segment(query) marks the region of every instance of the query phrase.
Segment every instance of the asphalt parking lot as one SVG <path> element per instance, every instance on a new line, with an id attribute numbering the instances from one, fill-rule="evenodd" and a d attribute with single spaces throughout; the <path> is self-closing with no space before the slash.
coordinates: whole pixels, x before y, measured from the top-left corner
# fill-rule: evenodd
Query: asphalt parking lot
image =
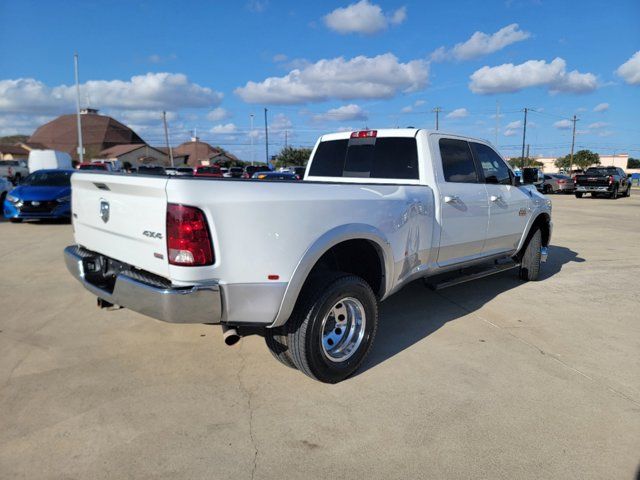
<path id="1" fill-rule="evenodd" d="M 376 478 L 594 478 L 634 478 L 640 461 L 640 252 L 640 192 L 636 189 L 632 197 L 615 200 L 553 196 L 555 228 L 549 260 L 538 283 L 522 283 L 509 272 L 435 293 L 416 282 L 382 304 L 380 329 L 373 353 L 357 376 L 334 386 L 317 383 L 273 360 L 260 337 L 247 337 L 234 347 L 225 347 L 218 327 L 199 325 L 168 325 L 125 310 L 97 310 L 94 298 L 67 275 L 60 252 L 73 240 L 69 224 L 0 224 L 0 477 L 37 479 L 162 478 Z"/>

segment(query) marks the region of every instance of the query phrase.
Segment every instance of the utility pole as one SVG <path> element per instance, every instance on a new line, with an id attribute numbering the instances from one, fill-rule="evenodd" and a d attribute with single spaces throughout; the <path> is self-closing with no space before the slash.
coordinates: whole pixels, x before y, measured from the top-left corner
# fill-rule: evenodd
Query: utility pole
<path id="1" fill-rule="evenodd" d="M 500 101 L 496 100 L 496 112 L 495 139 L 495 143 L 496 149 L 498 146 L 499 132 L 499 128 L 500 108 L 499 102 Z"/>
<path id="2" fill-rule="evenodd" d="M 270 164 L 269 160 L 268 139 L 268 122 L 267 113 L 268 111 L 266 107 L 264 109 L 265 135 L 265 142 L 266 162 L 267 166 L 271 165 Z"/>
<path id="3" fill-rule="evenodd" d="M 78 56 L 77 51 L 74 55 L 74 66 L 76 89 L 76 101 L 77 119 L 78 141 L 78 150 L 79 160 L 82 164 L 84 160 L 84 152 L 82 136 L 82 132 L 80 110 L 80 98 L 79 77 Z"/>
<path id="4" fill-rule="evenodd" d="M 523 134 L 522 145 L 521 164 L 522 162 L 521 168 L 524 168 L 525 148 L 526 137 L 527 117 L 528 108 L 524 107 L 524 115 Z"/>
<path id="5" fill-rule="evenodd" d="M 578 120 L 576 115 L 574 115 L 572 120 L 573 124 L 572 142 L 571 145 L 570 161 L 569 168 L 569 175 L 571 174 L 573 162 L 574 152 L 575 141 L 576 129 L 576 123 Z"/>
<path id="6" fill-rule="evenodd" d="M 435 113 L 436 117 L 435 129 L 438 130 L 439 130 L 439 114 L 442 110 L 442 108 L 440 107 L 436 107 L 431 111 Z"/>
<path id="7" fill-rule="evenodd" d="M 529 159 L 530 145 L 531 144 L 527 144 L 526 149 L 526 156 L 525 158 Z"/>
<path id="8" fill-rule="evenodd" d="M 254 138 L 253 134 L 254 126 L 254 115 L 252 112 L 250 115 L 250 133 L 251 153 L 251 164 L 253 167 L 254 163 Z"/>
<path id="9" fill-rule="evenodd" d="M 163 119 L 165 138 L 166 146 L 168 150 L 170 158 L 170 163 L 173 168 L 174 166 L 174 160 L 173 155 L 172 148 L 169 141 L 168 128 L 166 118 L 166 111 L 163 111 L 163 113 L 162 111 Z"/>

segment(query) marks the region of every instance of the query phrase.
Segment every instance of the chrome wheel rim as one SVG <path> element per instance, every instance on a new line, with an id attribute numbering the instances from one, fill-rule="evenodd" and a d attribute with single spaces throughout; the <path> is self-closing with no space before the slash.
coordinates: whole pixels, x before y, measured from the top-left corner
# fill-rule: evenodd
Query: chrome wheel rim
<path id="1" fill-rule="evenodd" d="M 346 297 L 336 302 L 325 316 L 322 322 L 321 337 L 321 343 L 324 354 L 331 362 L 343 362 L 350 358 L 357 351 L 363 340 L 365 331 L 366 321 L 366 317 L 363 304 L 357 299 L 352 297 Z"/>

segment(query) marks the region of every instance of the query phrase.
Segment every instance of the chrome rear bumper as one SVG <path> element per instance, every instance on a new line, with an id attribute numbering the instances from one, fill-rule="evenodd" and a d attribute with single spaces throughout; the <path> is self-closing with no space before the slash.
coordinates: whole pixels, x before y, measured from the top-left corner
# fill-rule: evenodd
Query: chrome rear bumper
<path id="1" fill-rule="evenodd" d="M 118 274 L 112 291 L 105 290 L 89 282 L 85 277 L 85 262 L 92 252 L 82 251 L 76 246 L 70 246 L 64 249 L 65 262 L 68 270 L 85 288 L 98 297 L 108 302 L 166 322 L 177 323 L 220 323 L 222 312 L 222 301 L 218 284 L 195 285 L 188 287 L 161 287 L 133 278 L 125 273 Z"/>

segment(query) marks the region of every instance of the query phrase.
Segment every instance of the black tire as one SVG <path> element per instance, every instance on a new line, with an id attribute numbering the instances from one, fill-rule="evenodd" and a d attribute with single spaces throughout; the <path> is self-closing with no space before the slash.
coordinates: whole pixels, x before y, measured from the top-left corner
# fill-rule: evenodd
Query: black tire
<path id="1" fill-rule="evenodd" d="M 543 191 L 544 189 L 543 193 L 548 195 L 553 193 L 553 189 L 552 189 L 551 185 L 545 185 Z"/>
<path id="2" fill-rule="evenodd" d="M 613 199 L 617 199 L 618 198 L 619 188 L 616 184 L 613 188 L 613 191 L 610 193 L 609 198 Z"/>
<path id="3" fill-rule="evenodd" d="M 22 223 L 23 219 L 21 218 L 11 218 L 10 221 L 12 223 Z"/>
<path id="4" fill-rule="evenodd" d="M 340 272 L 327 272 L 316 277 L 305 286 L 292 315 L 287 324 L 289 334 L 287 342 L 295 366 L 302 372 L 312 378 L 325 383 L 338 383 L 353 374 L 360 366 L 371 349 L 377 331 L 378 313 L 378 302 L 370 286 L 360 277 Z M 353 311 L 360 311 L 362 320 L 360 340 L 353 346 L 352 353 L 342 360 L 332 360 L 323 343 L 323 328 L 331 319 L 330 312 L 337 308 L 343 308 L 345 312 L 349 312 L 346 319 L 341 314 L 342 320 L 353 322 Z M 360 335 L 347 336 L 347 327 L 342 333 L 335 324 L 335 334 L 342 334 L 342 339 L 349 339 Z M 353 305 L 354 300 L 360 304 L 356 309 L 348 310 L 345 305 L 347 301 Z M 335 348 L 340 345 L 341 339 Z"/>
<path id="5" fill-rule="evenodd" d="M 282 364 L 290 368 L 296 369 L 296 367 L 291 356 L 287 341 L 287 333 L 281 328 L 267 328 L 265 332 L 265 342 L 272 355 Z"/>
<path id="6" fill-rule="evenodd" d="M 575 193 L 575 197 L 577 198 L 581 198 L 583 197 L 583 193 L 579 192 L 580 193 Z"/>
<path id="7" fill-rule="evenodd" d="M 522 280 L 529 281 L 535 281 L 538 279 L 539 275 L 541 260 L 542 232 L 537 228 L 530 236 L 526 247 L 521 258 L 521 265 L 519 271 L 519 275 Z"/>

